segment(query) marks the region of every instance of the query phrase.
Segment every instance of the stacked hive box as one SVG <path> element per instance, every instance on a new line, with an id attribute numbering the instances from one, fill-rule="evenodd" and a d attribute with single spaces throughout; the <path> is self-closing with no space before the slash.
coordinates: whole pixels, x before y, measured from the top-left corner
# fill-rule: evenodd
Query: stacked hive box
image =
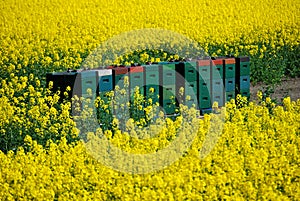
<path id="1" fill-rule="evenodd" d="M 217 102 L 219 107 L 224 106 L 225 91 L 224 88 L 224 72 L 223 59 L 221 58 L 219 58 L 215 60 L 212 60 L 211 71 L 211 79 L 212 91 L 211 95 L 212 99 L 212 103 Z"/>
<path id="2" fill-rule="evenodd" d="M 78 74 L 77 72 L 65 72 L 59 73 L 60 72 L 56 72 L 52 73 L 47 73 L 46 76 L 47 87 L 50 81 L 53 82 L 53 86 L 51 90 L 56 91 L 60 90 L 61 92 L 65 92 L 67 87 L 70 86 L 73 86 L 75 82 L 76 78 Z M 72 90 L 68 92 L 68 98 L 70 98 L 72 96 L 73 92 L 73 87 L 70 89 Z M 81 84 L 80 86 L 78 82 L 78 86 L 74 86 L 78 91 L 81 90 Z M 61 99 L 66 98 L 64 95 L 64 93 L 60 93 L 60 97 Z"/>
<path id="3" fill-rule="evenodd" d="M 113 81 L 112 70 L 110 69 L 104 69 L 102 70 L 96 70 L 98 77 L 98 93 L 101 98 L 101 99 L 106 100 L 108 98 L 106 93 L 113 90 Z"/>
<path id="4" fill-rule="evenodd" d="M 144 67 L 142 66 L 138 66 L 136 67 L 130 67 L 128 68 L 129 72 L 129 81 L 130 79 L 129 85 L 131 97 L 131 102 L 133 99 L 133 94 L 136 87 L 140 88 L 139 89 L 139 93 L 142 94 L 144 94 Z"/>
<path id="5" fill-rule="evenodd" d="M 222 57 L 214 59 L 204 59 L 191 62 L 161 62 L 156 64 L 130 67 L 107 67 L 110 69 L 97 69 L 86 71 L 58 73 L 47 73 L 47 83 L 53 80 L 53 91 L 59 90 L 65 91 L 67 86 L 71 86 L 72 91 L 69 92 L 69 98 L 72 94 L 88 98 L 96 98 L 88 94 L 86 89 L 90 88 L 92 94 L 98 94 L 103 100 L 108 101 L 104 93 L 114 89 L 117 84 L 120 88 L 124 88 L 124 78 L 128 75 L 129 89 L 121 98 L 116 99 L 119 105 L 134 101 L 133 95 L 134 89 L 138 86 L 142 95 L 144 95 L 146 100 L 152 99 L 152 104 L 159 103 L 164 110 L 166 114 L 174 114 L 178 103 L 182 103 L 190 107 L 195 104 L 202 114 L 212 112 L 212 103 L 217 102 L 219 106 L 224 106 L 227 101 L 235 98 L 236 94 L 240 94 L 249 98 L 250 96 L 250 62 L 249 57 L 240 57 L 234 58 Z M 185 99 L 188 95 L 191 99 Z M 185 90 L 181 93 L 181 88 Z M 60 94 L 64 98 L 63 93 Z"/>
<path id="6" fill-rule="evenodd" d="M 114 67 L 113 69 L 112 67 L 113 83 L 113 87 L 115 90 L 116 86 L 118 86 L 120 90 L 116 90 L 114 94 L 113 110 L 113 114 L 120 120 L 122 119 L 123 120 L 127 118 L 128 114 L 123 112 L 127 111 L 129 99 L 129 91 L 127 90 L 128 88 L 124 91 L 126 92 L 124 93 L 120 91 L 125 88 L 125 77 L 129 78 L 128 79 L 128 84 L 130 83 L 128 70 L 130 70 L 126 67 Z"/>
<path id="7" fill-rule="evenodd" d="M 144 92 L 146 100 L 152 99 L 152 103 L 154 104 L 159 103 L 159 96 L 160 92 L 159 81 L 160 77 L 159 76 L 159 65 L 148 65 L 144 66 L 144 74 L 145 94 Z"/>
<path id="8" fill-rule="evenodd" d="M 241 94 L 243 96 L 250 98 L 250 61 L 249 57 L 237 57 L 236 59 L 235 57 L 236 65 L 236 86 L 237 84 L 236 92 L 237 94 Z"/>
<path id="9" fill-rule="evenodd" d="M 48 84 L 51 80 L 53 83 L 53 91 L 57 91 L 60 90 L 61 92 L 60 94 L 61 100 L 65 98 L 71 99 L 70 98 L 75 95 L 79 97 L 82 97 L 86 99 L 88 98 L 92 100 L 94 100 L 96 96 L 97 88 L 97 73 L 94 71 L 83 71 L 81 72 L 73 72 L 51 73 L 47 73 L 46 76 L 46 81 Z M 71 87 L 71 91 L 68 91 L 68 97 L 65 97 L 63 91 L 64 93 L 69 85 Z M 83 108 L 85 103 L 86 102 L 81 102 Z M 90 107 L 92 106 L 91 103 L 87 106 Z"/>
<path id="10" fill-rule="evenodd" d="M 160 77 L 159 81 L 160 91 L 160 104 L 163 109 L 164 109 L 166 114 L 173 114 L 175 113 L 176 101 L 176 73 L 175 69 L 176 67 L 176 63 L 170 63 L 166 64 L 160 64 L 159 67 L 159 73 Z"/>
<path id="11" fill-rule="evenodd" d="M 135 98 L 134 94 L 136 89 L 138 88 L 139 90 L 139 94 L 144 95 L 144 67 L 142 66 L 137 66 L 135 67 L 130 67 L 128 68 L 129 72 L 129 81 L 130 79 L 129 86 L 130 99 L 131 107 L 133 104 L 134 111 L 135 112 L 131 111 L 131 113 L 135 113 L 130 115 L 132 116 L 135 115 L 135 117 L 141 117 L 144 115 L 144 111 L 135 107 L 134 106 L 136 103 L 134 102 Z"/>
<path id="12" fill-rule="evenodd" d="M 197 63 L 198 81 L 198 92 L 197 92 L 199 108 L 202 113 L 206 113 L 211 111 L 212 104 L 211 101 L 211 60 L 207 59 L 203 60 L 199 60 Z"/>
<path id="13" fill-rule="evenodd" d="M 124 67 L 114 67 L 116 68 L 112 68 L 113 82 L 113 88 L 115 88 L 115 86 L 119 86 L 120 88 L 124 88 L 125 84 L 124 86 L 124 80 L 127 75 L 128 77 L 128 68 Z"/>
<path id="14" fill-rule="evenodd" d="M 224 79 L 225 95 L 225 100 L 226 102 L 230 101 L 230 100 L 235 98 L 235 72 L 235 59 L 233 58 L 226 58 L 224 59 L 223 59 L 224 77 L 223 81 Z"/>
<path id="15" fill-rule="evenodd" d="M 178 63 L 175 65 L 176 71 L 176 88 L 177 96 L 179 103 L 182 103 L 188 106 L 188 107 L 192 107 L 194 104 L 197 108 L 198 107 L 197 98 L 197 77 L 196 62 L 180 62 L 182 63 Z M 182 87 L 184 89 L 182 94 L 180 93 Z M 189 97 L 189 99 L 186 98 Z"/>
<path id="16" fill-rule="evenodd" d="M 103 129 L 108 129 L 111 121 L 113 120 L 112 112 L 111 97 L 108 96 L 108 92 L 112 91 L 113 89 L 113 82 L 112 69 L 103 69 L 99 70 L 94 70 L 97 72 L 98 78 L 98 92 L 97 92 L 101 99 L 105 102 L 107 107 L 105 108 L 101 108 L 97 110 L 97 116 L 98 120 L 101 122 L 100 124 Z"/>

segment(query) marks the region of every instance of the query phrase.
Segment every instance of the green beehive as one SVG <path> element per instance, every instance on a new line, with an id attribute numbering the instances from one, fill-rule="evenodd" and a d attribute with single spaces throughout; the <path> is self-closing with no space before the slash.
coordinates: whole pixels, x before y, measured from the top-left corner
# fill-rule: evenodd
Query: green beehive
<path id="1" fill-rule="evenodd" d="M 209 96 L 200 96 L 199 101 L 198 99 L 199 104 L 199 108 L 201 109 L 210 108 L 212 107 L 211 101 L 211 97 Z"/>
<path id="2" fill-rule="evenodd" d="M 224 93 L 224 87 L 223 80 L 221 79 L 214 79 L 216 80 L 211 80 L 212 89 L 212 93 Z"/>
<path id="3" fill-rule="evenodd" d="M 124 67 L 114 67 L 116 68 L 112 68 L 113 76 L 113 83 L 114 89 L 118 86 L 119 86 L 120 90 L 114 90 L 114 95 L 113 114 L 121 121 L 122 119 L 122 123 L 119 124 L 124 124 L 124 122 L 126 118 L 130 118 L 129 115 L 130 115 L 128 111 L 129 111 L 128 103 L 130 102 L 129 97 L 129 91 L 128 89 L 130 81 L 128 73 L 128 68 Z M 128 85 L 125 85 L 124 81 L 126 77 L 128 80 Z M 124 94 L 124 90 L 125 88 L 125 92 Z"/>
<path id="4" fill-rule="evenodd" d="M 240 94 L 249 98 L 250 98 L 250 58 L 246 56 L 243 56 L 235 58 L 236 62 L 236 87 L 236 94 Z"/>
<path id="5" fill-rule="evenodd" d="M 224 79 L 224 74 L 223 59 L 221 58 L 219 58 L 215 60 L 212 60 L 211 67 L 212 75 L 211 79 L 213 80 L 218 79 Z"/>
<path id="6" fill-rule="evenodd" d="M 225 91 L 227 92 L 231 91 L 235 91 L 235 78 L 226 78 L 225 81 Z"/>
<path id="7" fill-rule="evenodd" d="M 150 98 L 152 99 L 152 103 L 154 104 L 159 102 L 159 85 L 149 85 L 145 86 L 145 99 L 147 102 Z"/>
<path id="8" fill-rule="evenodd" d="M 197 95 L 197 81 L 193 81 L 195 82 L 186 82 L 186 84 L 184 90 L 184 96 L 183 103 L 189 107 L 192 107 L 193 105 L 197 108 L 198 108 Z"/>
<path id="9" fill-rule="evenodd" d="M 129 85 L 131 97 L 131 99 L 133 98 L 132 96 L 134 92 L 136 87 L 140 88 L 139 89 L 139 93 L 142 95 L 144 95 L 144 67 L 140 66 L 135 66 L 137 67 L 129 67 L 129 78 L 130 82 Z"/>
<path id="10" fill-rule="evenodd" d="M 159 85 L 159 78 L 160 80 L 159 71 L 159 65 L 148 65 L 144 66 L 145 83 L 145 86 L 150 85 Z"/>
<path id="11" fill-rule="evenodd" d="M 197 61 L 198 81 L 198 90 L 197 94 L 198 100 L 198 104 L 200 109 L 211 108 L 212 104 L 211 106 L 211 60 L 207 60 L 201 60 Z"/>
<path id="12" fill-rule="evenodd" d="M 113 87 L 117 86 L 118 85 L 121 89 L 125 87 L 124 82 L 125 77 L 128 76 L 128 68 L 124 67 L 115 67 L 117 68 L 112 68 L 113 82 Z"/>
<path id="13" fill-rule="evenodd" d="M 110 95 L 111 92 L 100 92 L 99 95 L 102 101 L 101 102 L 97 109 L 97 118 L 99 122 L 100 126 L 103 130 L 111 129 L 111 123 L 113 119 L 113 109 L 112 98 Z"/>
<path id="14" fill-rule="evenodd" d="M 162 105 L 163 108 L 165 113 L 165 114 L 169 115 L 167 114 L 174 114 L 175 112 L 176 107 L 176 103 L 172 100 L 163 100 L 161 105 Z"/>
<path id="15" fill-rule="evenodd" d="M 198 84 L 198 100 L 199 108 L 210 108 L 212 106 L 211 103 L 211 85 L 210 80 L 200 80 Z"/>
<path id="16" fill-rule="evenodd" d="M 199 79 L 197 80 L 211 80 L 211 60 L 200 60 L 198 61 L 197 62 L 197 70 Z"/>
<path id="17" fill-rule="evenodd" d="M 190 107 L 194 104 L 196 106 L 198 105 L 197 100 L 197 71 L 196 62 L 184 62 L 186 63 L 181 62 L 181 63 L 176 64 L 176 90 L 177 98 L 179 103 L 182 103 Z M 183 94 L 181 90 L 181 89 L 183 89 Z"/>
<path id="18" fill-rule="evenodd" d="M 250 77 L 249 75 L 247 76 L 240 76 L 239 87 L 240 90 L 245 90 L 250 89 Z"/>
<path id="19" fill-rule="evenodd" d="M 175 112 L 175 107 L 177 106 L 176 95 L 176 73 L 175 69 L 176 63 L 170 63 L 168 64 L 160 65 L 159 68 L 159 73 L 160 77 L 159 81 L 160 89 L 159 88 L 160 93 L 159 97 L 160 104 L 165 110 L 166 114 L 170 114 Z"/>
<path id="20" fill-rule="evenodd" d="M 223 58 L 217 58 L 216 60 L 212 60 L 212 73 L 211 86 L 212 84 L 211 99 L 212 103 L 217 102 L 218 102 L 218 106 L 224 106 L 225 99 L 224 78 L 225 71 L 224 70 L 223 62 Z"/>
<path id="21" fill-rule="evenodd" d="M 97 72 L 98 76 L 98 93 L 110 91 L 114 90 L 113 89 L 113 84 L 112 69 L 96 69 L 95 71 Z"/>
<path id="22" fill-rule="evenodd" d="M 112 109 L 112 100 L 111 102 L 112 96 L 111 98 L 113 88 L 113 84 L 112 69 L 95 69 L 98 75 L 98 90 L 97 94 L 98 94 L 102 101 L 98 102 L 97 113 L 97 118 L 99 122 L 99 124 L 103 130 L 106 130 L 111 128 L 111 124 L 110 124 L 113 118 Z"/>
<path id="23" fill-rule="evenodd" d="M 146 100 L 150 98 L 152 99 L 153 104 L 159 102 L 160 87 L 159 86 L 160 79 L 159 70 L 159 65 L 147 65 L 145 66 L 144 67 L 144 71 L 145 89 L 145 96 Z M 150 91 L 151 87 L 153 90 Z"/>
<path id="24" fill-rule="evenodd" d="M 129 73 L 130 85 L 130 89 L 132 89 L 136 87 L 137 86 L 139 86 L 141 89 L 144 85 L 144 67 L 140 66 L 135 66 L 137 67 L 129 67 Z"/>
<path id="25" fill-rule="evenodd" d="M 236 69 L 237 73 L 236 76 L 246 76 L 250 75 L 250 58 L 246 56 L 243 56 L 235 58 L 236 65 Z"/>
<path id="26" fill-rule="evenodd" d="M 105 104 L 110 102 L 112 97 L 110 97 L 110 92 L 100 92 L 99 94 L 100 98 L 104 101 Z"/>
<path id="27" fill-rule="evenodd" d="M 82 102 L 82 108 L 86 108 L 85 107 L 94 109 L 92 110 L 95 111 L 96 111 L 96 109 L 94 105 L 94 103 L 97 93 L 98 76 L 96 71 L 83 71 L 79 73 L 79 79 L 81 76 L 81 83 L 82 93 L 82 97 L 84 98 Z M 78 81 L 77 79 L 76 83 Z"/>
<path id="28" fill-rule="evenodd" d="M 175 87 L 176 81 L 176 74 L 175 63 L 171 63 L 169 64 L 161 65 L 159 66 L 160 82 L 159 82 L 161 86 L 168 85 L 174 85 Z"/>
<path id="29" fill-rule="evenodd" d="M 196 62 L 181 62 L 177 64 L 176 65 L 177 78 L 178 77 L 180 76 L 185 79 L 184 80 L 188 82 L 192 82 L 197 81 L 197 75 Z"/>
<path id="30" fill-rule="evenodd" d="M 85 97 L 91 97 L 92 95 L 93 99 L 96 95 L 97 87 L 98 80 L 97 82 L 97 72 L 95 71 L 83 71 L 79 73 L 79 78 L 81 78 L 82 96 Z"/>
<path id="31" fill-rule="evenodd" d="M 165 85 L 163 86 L 159 86 L 161 87 L 160 94 L 161 100 L 168 100 L 170 99 L 175 100 L 176 94 L 176 86 L 174 85 Z"/>
<path id="32" fill-rule="evenodd" d="M 225 105 L 224 98 L 225 98 L 225 94 L 223 93 L 217 92 L 219 93 L 212 93 L 212 103 L 217 102 L 219 107 L 221 107 Z"/>
<path id="33" fill-rule="evenodd" d="M 229 91 L 225 93 L 226 97 L 225 100 L 226 98 L 226 102 L 228 102 L 232 99 L 235 99 L 235 91 Z"/>
<path id="34" fill-rule="evenodd" d="M 223 61 L 224 77 L 225 79 L 230 78 L 235 78 L 236 73 L 235 70 L 236 72 L 236 67 L 235 62 L 236 62 L 234 58 L 224 58 Z"/>
<path id="35" fill-rule="evenodd" d="M 166 85 L 164 86 L 160 86 L 160 99 L 159 97 L 160 104 L 164 109 L 165 110 L 165 114 L 170 114 L 175 113 L 175 109 L 177 105 L 176 98 L 176 86 L 174 85 Z"/>
<path id="36" fill-rule="evenodd" d="M 136 120 L 142 118 L 144 115 L 144 102 L 139 99 L 142 98 L 144 101 L 144 67 L 142 66 L 134 66 L 128 68 L 129 72 L 129 76 L 130 84 L 129 82 L 130 96 L 130 106 L 131 118 L 135 119 Z M 141 94 L 142 97 L 138 98 Z M 140 94 L 136 94 L 137 91 Z M 138 87 L 138 89 L 140 90 L 136 91 Z"/>

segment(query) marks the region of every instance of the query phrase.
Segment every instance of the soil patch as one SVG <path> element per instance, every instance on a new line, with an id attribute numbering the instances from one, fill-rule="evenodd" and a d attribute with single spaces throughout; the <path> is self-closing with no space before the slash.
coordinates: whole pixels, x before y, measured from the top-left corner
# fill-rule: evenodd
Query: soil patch
<path id="1" fill-rule="evenodd" d="M 280 84 L 275 85 L 274 90 L 270 97 L 273 99 L 274 99 L 279 103 L 281 103 L 284 98 L 288 96 L 290 97 L 292 101 L 297 101 L 295 100 L 300 99 L 300 77 L 298 78 L 284 78 Z M 257 95 L 256 95 L 259 90 L 264 91 L 266 90 L 267 86 L 266 84 L 260 83 L 254 84 L 256 85 L 251 84 L 250 91 L 251 95 L 250 100 L 253 101 L 257 101 Z"/>

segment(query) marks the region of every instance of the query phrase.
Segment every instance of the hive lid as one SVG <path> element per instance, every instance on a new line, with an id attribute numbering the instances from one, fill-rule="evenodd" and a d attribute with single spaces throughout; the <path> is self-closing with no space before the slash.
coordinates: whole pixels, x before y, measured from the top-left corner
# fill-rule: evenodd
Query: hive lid
<path id="1" fill-rule="evenodd" d="M 124 67 L 117 67 L 112 69 L 115 74 L 118 75 L 123 74 L 127 74 L 128 72 L 128 68 Z"/>
<path id="2" fill-rule="evenodd" d="M 223 63 L 223 59 L 219 58 L 215 60 L 212 60 L 212 63 L 215 65 L 222 65 Z"/>
<path id="3" fill-rule="evenodd" d="M 197 63 L 198 66 L 209 66 L 210 64 L 210 60 L 198 60 Z"/>
<path id="4" fill-rule="evenodd" d="M 249 62 L 250 60 L 251 59 L 247 56 L 242 56 L 238 57 L 240 60 L 240 62 Z"/>
<path id="5" fill-rule="evenodd" d="M 233 58 L 227 58 L 223 60 L 224 62 L 224 64 L 235 64 L 235 59 Z"/>
<path id="6" fill-rule="evenodd" d="M 112 75 L 112 69 L 103 69 L 99 70 L 95 70 L 100 78 L 101 75 L 102 76 L 108 75 Z"/>
<path id="7" fill-rule="evenodd" d="M 129 67 L 130 74 L 131 73 L 145 72 L 144 71 L 144 67 L 142 66 L 137 66 L 133 67 Z"/>

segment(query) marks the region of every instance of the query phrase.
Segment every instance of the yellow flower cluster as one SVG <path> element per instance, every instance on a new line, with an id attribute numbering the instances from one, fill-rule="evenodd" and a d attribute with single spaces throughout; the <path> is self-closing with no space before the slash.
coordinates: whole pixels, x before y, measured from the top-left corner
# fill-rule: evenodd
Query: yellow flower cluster
<path id="1" fill-rule="evenodd" d="M 1 77 L 7 77 L 11 72 L 22 74 L 27 71 L 34 72 L 38 76 L 44 77 L 45 72 L 80 67 L 83 60 L 101 44 L 111 38 L 128 31 L 150 28 L 158 28 L 168 30 L 182 35 L 196 42 L 210 55 L 251 55 L 256 63 L 252 67 L 259 71 L 252 74 L 256 80 L 262 77 L 261 73 L 274 71 L 278 74 L 277 66 L 290 67 L 286 72 L 292 74 L 299 73 L 295 67 L 297 63 L 295 53 L 299 52 L 299 15 L 300 5 L 298 1 L 292 3 L 288 0 L 267 0 L 263 2 L 259 0 L 247 0 L 242 2 L 238 0 L 224 1 L 219 0 L 212 2 L 205 0 L 199 0 L 195 1 L 185 0 L 179 2 L 171 1 L 167 2 L 135 0 L 125 2 L 120 0 L 109 1 L 105 0 L 100 1 L 84 0 L 79 1 L 73 0 L 66 2 L 58 0 L 44 2 L 36 2 L 36 0 L 29 0 L 25 2 L 18 2 L 10 0 L 2 3 L 0 29 L 0 55 Z M 160 36 L 155 34 L 136 41 L 136 37 L 127 37 L 129 41 L 122 52 L 135 51 L 130 44 L 138 41 L 141 48 L 159 42 Z M 119 43 L 108 42 L 105 50 L 113 54 L 117 47 L 124 48 L 121 44 L 125 45 L 125 41 L 118 41 Z M 178 36 L 174 41 L 174 34 L 163 38 L 170 40 L 169 47 L 176 47 Z M 154 58 L 150 58 L 146 55 L 140 55 L 143 60 L 159 61 Z M 277 65 L 281 60 L 285 60 L 284 64 Z M 150 37 L 156 38 L 149 42 Z"/>
<path id="2" fill-rule="evenodd" d="M 111 200 L 115 199 L 130 200 L 273 200 L 295 200 L 300 197 L 299 167 L 300 101 L 292 102 L 287 97 L 283 102 L 283 106 L 276 106 L 268 97 L 259 104 L 249 103 L 241 97 L 227 104 L 224 124 L 218 120 L 211 121 L 218 115 L 207 115 L 202 119 L 195 118 L 197 113 L 182 106 L 180 115 L 174 122 L 160 114 L 154 119 L 156 110 L 149 98 L 143 107 L 139 105 L 142 101 L 137 89 L 132 104 L 114 105 L 121 115 L 127 115 L 121 110 L 127 108 L 138 115 L 124 123 L 113 117 L 109 106 L 101 103 L 101 98 L 96 100 L 110 127 L 78 135 L 81 122 L 70 116 L 71 104 L 60 100 L 60 93 L 51 94 L 44 84 L 46 72 L 59 71 L 69 68 L 92 67 L 99 65 L 98 60 L 105 59 L 106 64 L 119 63 L 125 60 L 127 65 L 138 60 L 155 62 L 184 57 L 189 53 L 199 55 L 251 55 L 252 79 L 279 79 L 282 74 L 299 75 L 298 60 L 300 35 L 298 18 L 300 9 L 299 1 L 278 0 L 210 1 L 206 0 L 158 1 L 134 0 L 130 1 L 60 0 L 44 1 L 30 0 L 24 1 L 0 0 L 0 150 L 0 200 Z M 223 125 L 221 134 L 216 132 L 215 123 Z M 90 129 L 93 122 L 87 122 L 82 128 Z M 139 113 L 145 111 L 145 118 L 140 118 Z M 120 90 L 120 98 L 128 91 Z M 85 141 L 75 141 L 80 137 Z M 219 112 L 216 104 L 214 110 Z M 210 128 L 214 131 L 209 135 Z"/>
<path id="3" fill-rule="evenodd" d="M 11 82 L 2 79 L 0 93 L 1 104 L 0 109 L 0 121 L 1 119 L 0 128 L 0 150 L 5 151 L 12 150 L 16 150 L 19 146 L 23 145 L 23 141 L 26 135 L 32 136 L 34 140 L 37 140 L 39 144 L 45 145 L 49 139 L 54 141 L 58 140 L 62 137 L 66 137 L 70 142 L 76 139 L 78 132 L 73 121 L 70 113 L 71 111 L 71 106 L 70 102 L 59 103 L 60 99 L 59 93 L 51 94 L 50 89 L 45 89 L 40 86 L 40 80 L 36 78 L 31 74 L 28 76 L 16 76 L 12 73 L 10 74 Z"/>
<path id="4" fill-rule="evenodd" d="M 179 160 L 160 170 L 143 174 L 132 174 L 130 170 L 126 171 L 117 171 L 105 165 L 101 160 L 97 161 L 90 152 L 89 148 L 98 149 L 94 144 L 91 148 L 89 143 L 94 143 L 101 138 L 101 131 L 97 134 L 90 134 L 91 141 L 86 144 L 80 142 L 75 145 L 69 145 L 64 137 L 56 144 L 51 142 L 44 148 L 36 143 L 31 137 L 27 136 L 24 142 L 31 150 L 26 152 L 20 147 L 15 154 L 11 151 L 6 154 L 0 152 L 0 200 L 53 200 L 98 200 L 111 199 L 134 200 L 216 200 L 220 199 L 233 200 L 295 200 L 299 195 L 299 168 L 300 156 L 299 151 L 300 101 L 292 102 L 286 97 L 283 106 L 275 106 L 270 115 L 268 107 L 251 102 L 240 108 L 232 101 L 227 104 L 226 117 L 222 132 L 211 152 L 204 158 L 199 157 L 199 152 L 203 147 L 208 129 L 213 126 L 210 122 L 214 115 L 207 116 L 191 123 L 194 127 L 198 125 L 198 131 L 190 147 Z M 183 119 L 179 118 L 174 122 L 168 120 L 156 137 L 140 141 L 119 130 L 110 140 L 115 147 L 133 153 L 143 154 L 157 152 L 165 147 L 163 139 L 167 139 L 171 145 L 177 136 L 167 136 L 175 132 L 181 127 L 188 128 Z M 122 158 L 113 158 L 115 162 L 124 167 L 134 167 Z M 177 153 L 170 152 L 166 158 L 156 158 L 157 162 L 151 165 L 163 162 Z M 104 135 L 108 136 L 112 133 L 107 131 Z"/>

